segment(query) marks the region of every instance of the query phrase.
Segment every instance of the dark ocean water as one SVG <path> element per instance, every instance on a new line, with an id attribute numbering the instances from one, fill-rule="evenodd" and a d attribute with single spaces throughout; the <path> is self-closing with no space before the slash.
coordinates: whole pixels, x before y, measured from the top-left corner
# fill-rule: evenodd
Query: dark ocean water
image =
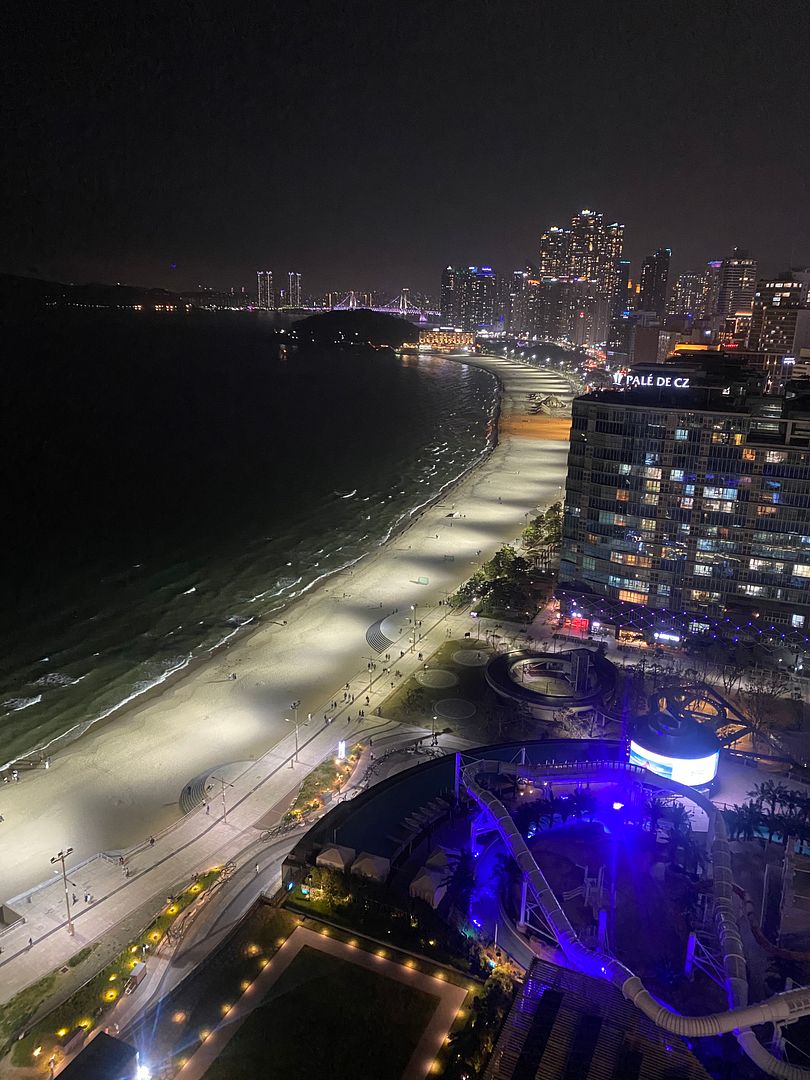
<path id="1" fill-rule="evenodd" d="M 278 355 L 276 328 L 260 315 L 183 317 L 61 312 L 0 329 L 3 359 L 0 369 L 0 456 L 5 548 L 0 575 L 0 765 L 106 713 L 237 632 L 249 620 L 270 616 L 319 578 L 355 560 L 386 537 L 484 452 L 495 399 L 494 379 L 482 371 L 442 359 L 397 357 L 388 351 Z"/>

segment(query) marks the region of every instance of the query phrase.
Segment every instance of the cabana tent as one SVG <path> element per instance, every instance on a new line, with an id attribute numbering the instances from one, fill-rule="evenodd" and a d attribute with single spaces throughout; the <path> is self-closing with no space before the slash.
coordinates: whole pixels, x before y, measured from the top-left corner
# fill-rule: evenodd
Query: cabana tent
<path id="1" fill-rule="evenodd" d="M 356 853 L 354 849 L 349 847 L 338 845 L 334 845 L 322 850 L 317 856 L 315 861 L 317 866 L 324 867 L 340 872 L 344 872 L 348 869 L 355 859 Z"/>
<path id="2" fill-rule="evenodd" d="M 357 876 L 378 881 L 385 881 L 389 875 L 391 867 L 388 859 L 365 852 L 362 852 L 351 866 L 351 873 Z"/>
<path id="3" fill-rule="evenodd" d="M 443 877 L 440 871 L 423 866 L 411 882 L 409 889 L 410 897 L 421 899 L 435 909 L 441 902 L 447 891 L 447 886 L 443 883 Z"/>

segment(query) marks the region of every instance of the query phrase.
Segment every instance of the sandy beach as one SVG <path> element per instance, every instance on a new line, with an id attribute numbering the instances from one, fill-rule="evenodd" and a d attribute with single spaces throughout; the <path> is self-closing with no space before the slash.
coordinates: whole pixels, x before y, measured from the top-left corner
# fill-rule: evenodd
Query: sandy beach
<path id="1" fill-rule="evenodd" d="M 322 726 L 324 712 L 348 680 L 365 669 L 371 653 L 365 636 L 369 626 L 397 611 L 405 622 L 411 603 L 427 610 L 469 576 L 499 545 L 518 536 L 527 513 L 558 498 L 565 478 L 569 420 L 529 415 L 530 394 L 549 393 L 570 401 L 571 389 L 558 375 L 494 358 L 476 358 L 473 362 L 495 373 L 504 384 L 498 447 L 403 533 L 348 570 L 326 581 L 282 613 L 287 625 L 267 622 L 189 673 L 54 755 L 50 769 L 22 773 L 20 782 L 0 788 L 0 900 L 12 897 L 50 876 L 50 857 L 63 846 L 72 845 L 77 861 L 98 852 L 124 849 L 165 828 L 180 816 L 179 800 L 187 785 L 201 774 L 254 759 L 291 733 L 295 699 L 304 738 L 307 715 L 313 713 L 312 726 Z M 383 424 L 370 438 L 386 438 Z"/>

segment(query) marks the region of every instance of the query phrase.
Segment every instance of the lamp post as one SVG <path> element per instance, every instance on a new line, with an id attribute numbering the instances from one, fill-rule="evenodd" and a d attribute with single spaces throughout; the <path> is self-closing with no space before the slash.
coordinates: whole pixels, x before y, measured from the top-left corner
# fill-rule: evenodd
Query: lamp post
<path id="1" fill-rule="evenodd" d="M 234 786 L 230 783 L 225 781 L 224 778 L 216 776 L 212 776 L 212 779 L 218 781 L 221 785 L 221 793 L 223 813 L 223 822 L 227 825 L 227 810 L 225 794 L 225 786 Z"/>
<path id="2" fill-rule="evenodd" d="M 295 727 L 295 752 L 294 759 L 291 757 L 290 767 L 294 768 L 294 762 L 298 761 L 299 746 L 298 733 L 298 725 L 297 714 L 294 721 Z M 285 723 L 290 723 L 289 718 L 285 718 Z"/>
<path id="3" fill-rule="evenodd" d="M 416 640 L 416 604 L 411 604 L 412 640 L 411 652 L 415 652 Z"/>
<path id="4" fill-rule="evenodd" d="M 298 709 L 301 703 L 300 698 L 299 700 L 295 700 L 291 703 L 290 707 L 294 712 L 295 721 L 297 727 L 298 721 Z"/>
<path id="5" fill-rule="evenodd" d="M 51 864 L 60 863 L 63 880 L 67 915 L 67 928 L 70 935 L 74 935 L 74 928 L 71 916 L 70 903 L 70 898 L 68 890 L 68 882 L 66 874 L 65 861 L 72 853 L 74 849 L 71 846 L 66 849 L 61 851 L 50 860 Z"/>

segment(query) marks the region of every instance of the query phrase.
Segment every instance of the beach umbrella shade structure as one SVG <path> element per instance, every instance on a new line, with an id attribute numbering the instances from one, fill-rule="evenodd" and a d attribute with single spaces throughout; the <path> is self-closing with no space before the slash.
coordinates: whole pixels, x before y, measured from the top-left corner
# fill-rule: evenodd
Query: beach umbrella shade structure
<path id="1" fill-rule="evenodd" d="M 349 847 L 338 845 L 333 845 L 321 851 L 316 858 L 316 865 L 320 867 L 325 867 L 342 873 L 346 871 L 355 860 L 356 853 L 354 849 Z"/>
<path id="2" fill-rule="evenodd" d="M 391 869 L 389 859 L 366 852 L 362 852 L 351 866 L 351 873 L 356 876 L 383 882 L 387 879 Z"/>
<path id="3" fill-rule="evenodd" d="M 421 899 L 435 909 L 441 902 L 447 891 L 447 886 L 443 882 L 443 878 L 440 871 L 423 866 L 412 880 L 409 887 L 409 895 L 413 898 Z"/>

